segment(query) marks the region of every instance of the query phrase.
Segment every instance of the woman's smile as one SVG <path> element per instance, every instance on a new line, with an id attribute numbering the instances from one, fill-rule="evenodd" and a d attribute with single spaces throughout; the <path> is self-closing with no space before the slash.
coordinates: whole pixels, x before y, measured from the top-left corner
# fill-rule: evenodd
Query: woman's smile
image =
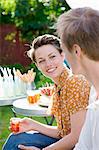
<path id="1" fill-rule="evenodd" d="M 53 68 L 47 69 L 46 72 L 48 73 L 52 73 L 58 68 L 54 67 Z"/>

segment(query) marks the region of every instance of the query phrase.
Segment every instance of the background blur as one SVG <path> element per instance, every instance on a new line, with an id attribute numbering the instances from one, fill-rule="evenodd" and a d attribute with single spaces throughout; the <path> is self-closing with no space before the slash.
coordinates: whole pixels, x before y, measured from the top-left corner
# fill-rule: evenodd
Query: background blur
<path id="1" fill-rule="evenodd" d="M 69 7 L 66 3 L 65 0 L 0 0 L 0 10 L 1 14 L 0 19 L 0 65 L 19 64 L 26 66 L 30 64 L 30 59 L 26 57 L 25 52 L 30 48 L 29 46 L 34 38 L 38 36 L 46 33 L 50 33 L 55 34 L 54 26 L 53 26 L 56 21 L 58 16 L 65 11 L 66 11 L 70 8 Z"/>

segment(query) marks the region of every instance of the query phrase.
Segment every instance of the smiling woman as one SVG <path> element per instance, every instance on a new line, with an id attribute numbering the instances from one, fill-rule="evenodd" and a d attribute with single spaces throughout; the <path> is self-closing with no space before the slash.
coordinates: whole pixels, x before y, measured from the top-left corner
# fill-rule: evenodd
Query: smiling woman
<path id="1" fill-rule="evenodd" d="M 34 40 L 32 44 L 31 49 L 28 53 L 28 54 L 41 72 L 53 80 L 55 84 L 53 88 L 52 97 L 51 96 L 52 101 L 51 105 L 49 107 L 49 112 L 54 115 L 56 119 L 57 125 L 56 127 L 54 126 L 45 125 L 28 118 L 24 118 L 20 120 L 19 125 L 19 131 L 17 135 L 12 134 L 8 139 L 3 148 L 3 150 L 9 150 L 11 149 L 18 150 L 18 145 L 22 144 L 26 146 L 34 146 L 30 149 L 32 149 L 36 150 L 37 148 L 45 150 L 56 150 L 54 149 L 61 150 L 72 149 L 76 143 L 78 139 L 81 129 L 85 119 L 86 109 L 86 107 L 88 103 L 89 93 L 90 89 L 89 84 L 85 78 L 83 76 L 79 75 L 73 75 L 72 73 L 64 64 L 65 55 L 60 45 L 60 40 L 56 37 L 52 35 L 46 35 L 40 36 L 35 39 Z M 30 148 L 23 147 L 19 147 L 22 149 L 28 149 Z M 30 131 L 33 130 L 37 132 L 28 132 L 26 131 Z"/>

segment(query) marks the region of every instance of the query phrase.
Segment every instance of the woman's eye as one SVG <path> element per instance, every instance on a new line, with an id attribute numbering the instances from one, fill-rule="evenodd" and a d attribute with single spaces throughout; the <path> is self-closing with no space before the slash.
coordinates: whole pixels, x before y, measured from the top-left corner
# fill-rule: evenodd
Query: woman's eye
<path id="1" fill-rule="evenodd" d="M 49 57 L 52 59 L 56 57 L 55 55 L 54 55 Z"/>
<path id="2" fill-rule="evenodd" d="M 39 63 L 42 63 L 46 60 L 40 60 Z"/>

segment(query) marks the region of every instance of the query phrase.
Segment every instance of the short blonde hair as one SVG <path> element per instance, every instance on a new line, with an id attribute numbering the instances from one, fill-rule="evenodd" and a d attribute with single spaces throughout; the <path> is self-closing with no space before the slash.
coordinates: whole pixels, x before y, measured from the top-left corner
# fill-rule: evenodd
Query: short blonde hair
<path id="1" fill-rule="evenodd" d="M 69 11 L 62 14 L 58 19 L 56 26 L 58 35 L 59 35 L 63 44 L 67 47 L 70 52 L 72 52 L 72 48 L 74 44 L 78 44 L 81 48 L 81 49 L 85 55 L 89 58 L 96 61 L 99 61 L 99 11 L 95 10 L 91 8 L 86 7 L 84 8 L 80 8 L 69 10 Z"/>

